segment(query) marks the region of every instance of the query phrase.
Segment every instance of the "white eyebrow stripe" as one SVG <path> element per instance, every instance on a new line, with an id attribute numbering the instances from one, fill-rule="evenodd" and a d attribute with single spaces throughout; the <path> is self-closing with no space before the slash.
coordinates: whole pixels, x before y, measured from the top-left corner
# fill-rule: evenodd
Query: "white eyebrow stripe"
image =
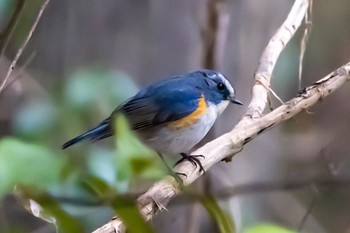
<path id="1" fill-rule="evenodd" d="M 210 79 L 214 79 L 215 77 L 219 77 L 223 83 L 224 83 L 231 95 L 235 95 L 235 91 L 230 83 L 225 77 L 224 75 L 219 72 L 214 72 L 212 75 L 208 74 L 208 76 Z"/>
<path id="2" fill-rule="evenodd" d="M 233 88 L 229 82 L 225 79 L 224 80 L 228 89 L 231 94 L 235 95 L 235 92 Z"/>
<path id="3" fill-rule="evenodd" d="M 220 73 L 218 71 L 217 75 L 221 78 L 221 81 L 222 79 L 224 83 L 231 94 L 235 95 L 235 92 L 233 88 L 226 78 Z"/>

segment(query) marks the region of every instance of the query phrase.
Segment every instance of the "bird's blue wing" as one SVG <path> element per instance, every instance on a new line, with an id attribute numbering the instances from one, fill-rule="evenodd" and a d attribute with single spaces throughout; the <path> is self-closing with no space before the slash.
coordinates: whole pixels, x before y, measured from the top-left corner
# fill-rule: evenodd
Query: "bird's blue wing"
<path id="1" fill-rule="evenodd" d="M 133 130 L 141 130 L 146 128 L 153 127 L 179 120 L 193 113 L 197 109 L 202 93 L 198 87 L 188 84 L 184 84 L 175 79 L 162 82 L 157 85 L 153 85 L 143 90 L 136 95 L 121 106 L 118 110 L 119 111 L 126 115 Z"/>

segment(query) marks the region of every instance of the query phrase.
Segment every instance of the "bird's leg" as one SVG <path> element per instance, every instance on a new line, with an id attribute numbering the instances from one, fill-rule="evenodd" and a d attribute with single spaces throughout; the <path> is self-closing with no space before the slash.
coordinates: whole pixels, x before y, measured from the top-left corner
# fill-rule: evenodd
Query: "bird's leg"
<path id="1" fill-rule="evenodd" d="M 170 167 L 166 162 L 163 156 L 160 152 L 157 152 L 157 153 L 161 159 L 163 163 L 164 163 L 166 167 L 169 172 L 169 173 L 173 173 L 173 171 Z"/>
<path id="2" fill-rule="evenodd" d="M 162 160 L 170 174 L 174 176 L 175 179 L 178 183 L 183 184 L 183 182 L 181 178 L 180 179 L 180 175 L 187 177 L 187 175 L 183 173 L 175 172 L 170 167 L 166 162 L 163 156 L 160 152 L 157 152 L 157 153 Z"/>
<path id="3" fill-rule="evenodd" d="M 201 158 L 206 158 L 202 155 L 189 155 L 185 153 L 181 153 L 179 154 L 183 157 L 178 161 L 176 162 L 174 166 L 175 166 L 184 161 L 187 160 L 190 162 L 197 168 L 198 165 L 200 167 L 199 171 L 205 173 L 205 171 L 199 159 L 198 160 L 199 156 Z"/>

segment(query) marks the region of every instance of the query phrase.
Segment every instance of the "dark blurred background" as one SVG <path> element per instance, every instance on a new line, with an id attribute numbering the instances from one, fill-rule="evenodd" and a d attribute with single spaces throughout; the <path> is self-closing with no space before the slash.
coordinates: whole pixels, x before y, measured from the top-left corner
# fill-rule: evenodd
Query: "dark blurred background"
<path id="1" fill-rule="evenodd" d="M 206 22 L 207 1 L 195 0 L 162 1 L 108 0 L 51 0 L 19 62 L 15 74 L 29 58 L 33 57 L 19 78 L 0 95 L 0 137 L 13 136 L 29 142 L 39 142 L 52 150 L 67 156 L 76 164 L 83 164 L 110 182 L 115 181 L 111 169 L 107 169 L 113 149 L 112 140 L 92 145 L 85 144 L 69 151 L 60 152 L 60 147 L 65 141 L 102 120 L 121 102 L 136 92 L 138 88 L 165 77 L 194 70 L 203 67 L 203 44 L 201 29 Z M 193 186 L 199 190 L 212 193 L 239 185 L 269 182 L 283 183 L 339 177 L 343 178 L 349 176 L 350 158 L 349 129 L 350 105 L 345 101 L 350 98 L 349 86 L 345 85 L 311 109 L 272 129 L 252 141 L 229 163 L 221 163 L 215 166 Z M 226 211 L 230 213 L 238 232 L 243 232 L 260 223 L 271 223 L 302 232 L 350 232 L 350 188 L 344 184 L 321 186 L 311 183 L 298 189 L 258 192 L 218 199 Z M 238 98 L 247 105 L 241 107 L 231 105 L 218 121 L 210 137 L 218 136 L 232 128 L 240 118 L 250 100 L 252 80 L 260 55 L 273 34 L 285 19 L 293 3 L 291 0 L 229 0 L 224 2 L 225 12 L 229 17 L 222 53 L 215 66 L 227 76 L 236 87 Z M 313 29 L 307 46 L 303 68 L 302 87 L 306 87 L 348 61 L 350 53 L 350 2 L 346 0 L 332 1 L 313 1 Z M 218 232 L 216 225 L 209 217 L 205 209 L 196 202 L 183 204 L 175 202 L 168 210 L 158 215 L 151 223 L 156 232 Z M 298 93 L 298 69 L 301 37 L 305 26 L 302 27 L 280 57 L 273 75 L 272 88 L 285 102 Z M 55 232 L 53 227 L 27 213 L 13 196 L 8 195 L 2 203 L 0 210 L 0 232 L 11 232 L 15 229 L 25 232 Z M 0 73 L 3 78 L 10 63 L 33 21 L 41 1 L 36 0 L 28 2 L 8 47 L 0 61 Z M 93 208 L 82 211 L 81 218 L 88 232 L 107 222 L 112 215 L 112 210 L 101 212 Z M 16 5 L 16 0 L 0 0 L 0 29 L 5 27 Z M 145 190 L 141 180 L 134 183 L 138 190 Z M 280 104 L 272 98 L 272 106 L 276 108 Z"/>

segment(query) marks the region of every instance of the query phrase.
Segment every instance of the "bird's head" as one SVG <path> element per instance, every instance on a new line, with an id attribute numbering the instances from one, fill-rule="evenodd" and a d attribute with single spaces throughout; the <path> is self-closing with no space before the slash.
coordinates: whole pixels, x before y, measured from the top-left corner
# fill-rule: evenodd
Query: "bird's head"
<path id="1" fill-rule="evenodd" d="M 204 96 L 208 103 L 218 105 L 220 113 L 225 109 L 229 102 L 236 104 L 243 105 L 240 101 L 236 99 L 234 87 L 230 83 L 225 77 L 224 75 L 217 71 L 205 69 L 198 71 L 202 78 L 202 85 Z"/>

